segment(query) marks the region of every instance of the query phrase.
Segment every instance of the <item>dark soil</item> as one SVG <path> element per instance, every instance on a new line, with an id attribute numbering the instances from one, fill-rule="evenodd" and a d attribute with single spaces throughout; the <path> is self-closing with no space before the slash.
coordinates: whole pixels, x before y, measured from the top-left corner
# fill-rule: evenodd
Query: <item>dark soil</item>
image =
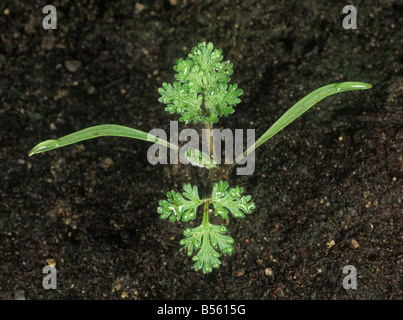
<path id="1" fill-rule="evenodd" d="M 7 1 L 0 2 L 0 195 L 0 299 L 11 299 L 22 295 L 30 299 L 402 299 L 402 104 L 403 92 L 402 69 L 402 2 L 396 1 L 358 1 L 358 30 L 345 30 L 342 26 L 344 1 L 143 1 L 53 0 L 58 16 L 57 30 L 42 29 L 43 1 Z M 363 81 L 373 84 L 372 90 L 345 93 L 327 98 L 256 151 L 256 170 L 252 176 L 230 176 L 230 186 L 242 185 L 258 207 L 251 216 L 239 220 L 229 219 L 229 233 L 236 241 L 236 251 L 231 257 L 222 257 L 223 265 L 208 276 L 192 270 L 192 261 L 181 253 L 179 244 L 185 224 L 158 220 L 156 209 L 168 190 L 180 190 L 185 182 L 203 186 L 206 175 L 205 169 L 174 165 L 149 165 L 146 157 L 149 143 L 121 138 L 96 139 L 28 158 L 28 151 L 40 141 L 61 136 L 96 124 L 109 123 L 121 124 L 147 131 L 153 128 L 166 129 L 178 117 L 169 115 L 158 101 L 157 87 L 173 80 L 175 59 L 185 56 L 199 41 L 212 41 L 234 65 L 232 81 L 245 91 L 235 113 L 219 122 L 221 128 L 255 128 L 257 138 L 283 113 L 303 96 L 326 84 L 345 81 Z M 42 288 L 43 266 L 56 263 L 57 290 Z M 343 288 L 343 269 L 347 264 L 357 268 L 357 290 Z"/>

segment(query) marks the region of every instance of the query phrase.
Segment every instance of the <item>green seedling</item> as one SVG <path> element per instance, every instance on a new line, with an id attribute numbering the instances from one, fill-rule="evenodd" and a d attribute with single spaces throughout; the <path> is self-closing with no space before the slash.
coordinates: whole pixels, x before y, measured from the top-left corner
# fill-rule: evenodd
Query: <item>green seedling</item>
<path id="1" fill-rule="evenodd" d="M 170 191 L 166 193 L 167 198 L 159 201 L 157 211 L 161 219 L 168 219 L 172 222 L 181 221 L 186 222 L 196 219 L 199 210 L 202 215 L 202 223 L 194 228 L 187 228 L 183 233 L 184 237 L 180 242 L 181 249 L 194 261 L 194 269 L 209 273 L 215 268 L 219 268 L 222 255 L 234 253 L 234 239 L 227 235 L 227 227 L 210 223 L 211 214 L 227 219 L 231 216 L 235 218 L 243 218 L 255 209 L 255 205 L 251 200 L 251 196 L 243 194 L 244 189 L 238 186 L 230 187 L 227 181 L 222 180 L 223 174 L 239 163 L 242 158 L 247 156 L 321 100 L 331 95 L 347 91 L 370 89 L 370 84 L 359 82 L 345 82 L 326 85 L 310 93 L 293 106 L 282 116 L 252 145 L 242 155 L 237 157 L 232 165 L 219 165 L 214 160 L 214 147 L 209 147 L 210 155 L 190 147 L 184 156 L 193 165 L 198 166 L 208 171 L 208 177 L 203 187 L 203 191 L 201 195 L 197 186 L 189 184 L 183 185 L 183 192 Z M 233 65 L 228 61 L 223 62 L 222 51 L 214 48 L 213 44 L 203 42 L 194 47 L 186 59 L 179 59 L 174 68 L 176 81 L 172 84 L 163 83 L 159 90 L 160 96 L 159 101 L 167 105 L 165 110 L 172 114 L 179 114 L 179 120 L 185 123 L 203 123 L 206 129 L 209 145 L 213 146 L 214 142 L 211 133 L 212 127 L 219 119 L 234 112 L 234 108 L 240 101 L 239 97 L 243 92 L 234 84 L 229 84 Z M 156 136 L 145 132 L 124 126 L 111 124 L 105 124 L 84 129 L 57 139 L 41 142 L 30 151 L 30 156 L 86 140 L 103 136 L 116 136 L 138 139 L 161 145 L 179 151 L 178 146 Z"/>

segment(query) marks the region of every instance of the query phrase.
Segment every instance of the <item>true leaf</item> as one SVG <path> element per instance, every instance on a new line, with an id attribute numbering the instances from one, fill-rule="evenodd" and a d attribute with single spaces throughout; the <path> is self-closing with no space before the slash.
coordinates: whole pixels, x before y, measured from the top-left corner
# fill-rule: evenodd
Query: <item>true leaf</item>
<path id="1" fill-rule="evenodd" d="M 165 219 L 169 218 L 170 221 L 173 222 L 181 220 L 185 222 L 195 219 L 197 214 L 197 210 L 200 205 L 205 200 L 200 200 L 198 193 L 198 188 L 189 184 L 185 184 L 183 188 L 185 192 L 182 194 L 178 192 L 172 191 L 167 192 L 167 200 L 159 200 L 159 206 L 156 211 L 160 214 L 160 219 Z"/>
<path id="2" fill-rule="evenodd" d="M 228 219 L 228 211 L 230 211 L 233 216 L 237 218 L 243 218 L 245 214 L 250 214 L 255 207 L 255 205 L 253 202 L 249 202 L 252 197 L 248 195 L 242 196 L 243 188 L 237 186 L 234 188 L 228 188 L 229 186 L 227 181 L 220 181 L 214 184 L 211 198 L 210 200 L 213 205 L 215 209 L 214 215 L 220 215 L 224 219 Z"/>
<path id="3" fill-rule="evenodd" d="M 205 274 L 211 272 L 213 268 L 219 268 L 221 262 L 219 258 L 220 256 L 218 250 L 223 254 L 227 254 L 231 255 L 234 251 L 234 247 L 231 245 L 235 242 L 231 237 L 225 234 L 228 228 L 218 225 L 209 224 L 202 224 L 195 228 L 188 228 L 183 232 L 185 238 L 180 241 L 180 245 L 184 247 L 188 256 L 192 256 L 194 252 L 198 251 L 198 253 L 193 256 L 192 260 L 195 261 L 194 267 L 196 271 L 202 269 Z"/>

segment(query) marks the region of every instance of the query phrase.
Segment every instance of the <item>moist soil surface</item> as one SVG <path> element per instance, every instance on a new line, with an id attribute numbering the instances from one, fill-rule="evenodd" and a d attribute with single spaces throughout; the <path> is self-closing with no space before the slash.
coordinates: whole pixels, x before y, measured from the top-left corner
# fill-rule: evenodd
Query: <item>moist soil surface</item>
<path id="1" fill-rule="evenodd" d="M 122 1 L 52 1 L 57 10 L 57 30 L 43 29 L 43 1 L 6 1 L 0 7 L 0 299 L 55 299 L 402 299 L 402 96 L 402 2 L 396 1 L 357 1 L 357 29 L 343 29 L 345 1 Z M 148 142 L 112 137 L 95 139 L 30 157 L 27 152 L 40 141 L 56 138 L 93 125 L 109 123 L 125 125 L 148 132 L 153 128 L 168 130 L 170 122 L 179 118 L 165 112 L 157 90 L 162 83 L 174 81 L 174 63 L 200 41 L 212 41 L 234 65 L 231 81 L 243 89 L 242 101 L 233 114 L 217 123 L 216 128 L 255 129 L 257 138 L 294 103 L 317 88 L 334 82 L 361 81 L 373 84 L 372 90 L 348 92 L 326 98 L 289 126 L 256 150 L 256 165 L 253 175 L 227 177 L 231 186 L 241 185 L 257 205 L 255 211 L 243 219 L 230 219 L 224 222 L 235 241 L 235 252 L 230 256 L 223 256 L 220 268 L 207 275 L 194 271 L 192 260 L 179 250 L 183 230 L 201 223 L 201 214 L 191 223 L 173 223 L 159 219 L 156 208 L 169 190 L 181 191 L 184 182 L 203 187 L 207 177 L 206 169 L 182 165 L 151 165 L 147 160 Z M 45 265 L 55 265 L 57 272 L 57 289 L 45 290 L 42 284 Z M 344 289 L 344 266 L 356 267 L 357 289 Z"/>

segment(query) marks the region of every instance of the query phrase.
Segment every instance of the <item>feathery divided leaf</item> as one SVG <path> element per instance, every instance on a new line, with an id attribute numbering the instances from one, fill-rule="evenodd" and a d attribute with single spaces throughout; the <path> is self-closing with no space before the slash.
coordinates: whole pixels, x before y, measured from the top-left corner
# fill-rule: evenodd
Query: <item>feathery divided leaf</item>
<path id="1" fill-rule="evenodd" d="M 172 85 L 164 83 L 158 90 L 161 95 L 160 102 L 167 104 L 166 110 L 172 114 L 177 113 L 182 116 L 178 120 L 188 123 L 192 121 L 212 124 L 218 121 L 218 117 L 225 116 L 234 112 L 233 107 L 240 102 L 239 96 L 242 94 L 242 90 L 237 88 L 236 84 L 228 87 L 227 83 L 229 82 L 232 72 L 232 64 L 228 61 L 222 62 L 223 57 L 221 49 L 215 49 L 211 42 L 207 44 L 204 41 L 193 48 L 187 59 L 177 59 L 177 65 L 173 67 L 177 73 L 175 77 L 177 81 Z"/>
<path id="2" fill-rule="evenodd" d="M 198 96 L 196 92 L 190 92 L 187 86 L 182 84 L 178 82 L 174 82 L 173 87 L 171 84 L 163 83 L 161 88 L 157 89 L 161 95 L 159 101 L 168 105 L 165 109 L 172 114 L 176 112 L 181 115 L 179 120 L 188 123 L 192 121 L 198 121 L 202 115 L 202 110 L 201 106 L 202 102 L 202 96 L 200 95 Z"/>
<path id="3" fill-rule="evenodd" d="M 242 196 L 241 195 L 244 189 L 238 186 L 234 188 L 228 188 L 228 182 L 222 180 L 217 183 L 215 183 L 213 188 L 212 195 L 210 200 L 213 205 L 215 209 L 214 216 L 220 215 L 224 219 L 228 219 L 228 209 L 235 218 L 243 218 L 245 214 L 251 214 L 252 210 L 255 208 L 255 204 L 253 202 L 249 202 L 252 197 L 248 195 Z"/>
<path id="4" fill-rule="evenodd" d="M 194 267 L 196 271 L 202 269 L 204 273 L 210 273 L 213 268 L 219 268 L 221 262 L 219 258 L 221 254 L 215 249 L 217 249 L 223 254 L 227 254 L 231 255 L 234 251 L 234 247 L 231 245 L 235 242 L 231 237 L 224 234 L 229 230 L 224 226 L 208 224 L 206 225 L 203 224 L 195 228 L 188 228 L 183 232 L 185 238 L 180 241 L 180 245 L 183 246 L 186 251 L 188 256 L 192 256 L 193 252 L 199 250 L 198 255 L 193 256 L 192 260 L 195 261 Z"/>
<path id="5" fill-rule="evenodd" d="M 234 111 L 233 107 L 240 102 L 239 96 L 242 94 L 242 89 L 237 89 L 237 84 L 233 84 L 228 87 L 226 84 L 220 84 L 215 91 L 213 91 L 208 95 L 205 96 L 205 104 L 206 108 L 210 111 L 210 114 L 220 116 L 227 116 L 233 113 Z"/>
<path id="6" fill-rule="evenodd" d="M 185 184 L 183 187 L 184 190 L 183 195 L 181 193 L 173 191 L 167 191 L 167 196 L 168 200 L 159 200 L 159 206 L 156 211 L 160 214 L 160 219 L 168 219 L 172 222 L 178 221 L 182 219 L 183 222 L 187 222 L 196 218 L 197 213 L 197 209 L 204 200 L 200 200 L 197 186 L 193 186 L 193 187 L 189 184 Z"/>

